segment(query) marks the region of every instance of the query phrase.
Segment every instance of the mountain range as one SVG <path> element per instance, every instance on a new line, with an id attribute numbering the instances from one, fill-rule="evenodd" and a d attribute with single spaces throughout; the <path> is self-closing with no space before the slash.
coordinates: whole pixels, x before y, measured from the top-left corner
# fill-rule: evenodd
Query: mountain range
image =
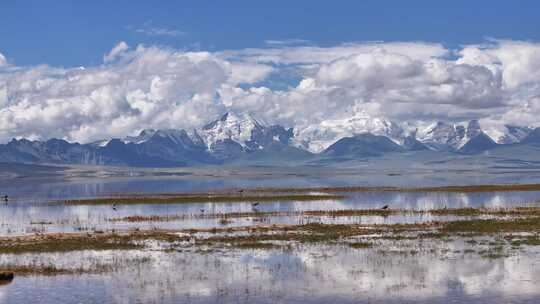
<path id="1" fill-rule="evenodd" d="M 69 142 L 62 139 L 50 139 L 46 141 L 33 141 L 26 139 L 14 139 L 0 146 L 0 162 L 21 163 L 45 163 L 161 167 L 209 165 L 249 161 L 308 161 L 316 159 L 337 160 L 375 157 L 388 153 L 416 153 L 422 151 L 441 151 L 460 154 L 478 154 L 503 146 L 540 145 L 540 128 L 533 129 L 528 127 L 508 126 L 497 129 L 483 129 L 477 120 L 472 120 L 464 124 L 454 124 L 443 122 L 437 122 L 424 126 L 401 125 L 381 118 L 370 118 L 363 114 L 344 120 L 330 120 L 317 126 L 307 126 L 297 130 L 264 123 L 249 114 L 238 114 L 229 112 L 199 129 L 194 130 L 164 129 L 160 130 L 148 129 L 143 130 L 136 136 L 110 139 L 84 144 Z"/>

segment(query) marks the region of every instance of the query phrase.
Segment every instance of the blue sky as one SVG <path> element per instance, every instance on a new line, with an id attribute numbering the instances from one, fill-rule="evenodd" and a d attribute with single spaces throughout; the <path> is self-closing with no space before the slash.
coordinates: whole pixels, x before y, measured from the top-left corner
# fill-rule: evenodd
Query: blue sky
<path id="1" fill-rule="evenodd" d="M 451 46 L 481 42 L 486 38 L 540 41 L 540 2 L 534 1 L 315 1 L 95 1 L 37 1 L 3 0 L 0 4 L 0 51 L 12 62 L 18 65 L 32 65 L 44 63 L 63 67 L 96 65 L 102 63 L 102 56 L 120 41 L 126 41 L 130 45 L 136 45 L 140 43 L 165 45 L 180 49 L 202 49 L 207 50 L 240 49 L 250 47 L 265 47 L 265 40 L 306 40 L 315 45 L 327 46 L 356 41 L 432 41 Z"/>
<path id="2" fill-rule="evenodd" d="M 82 142 L 133 135 L 146 128 L 197 128 L 229 111 L 248 113 L 264 121 L 295 128 L 295 137 L 315 144 L 310 149 L 322 149 L 338 137 L 387 128 L 390 121 L 413 131 L 439 120 L 459 124 L 475 118 L 495 137 L 505 133 L 505 124 L 536 127 L 540 125 L 540 1 L 308 1 L 62 1 L 0 0 L 0 144 L 16 137 L 43 139 L 53 137 Z"/>

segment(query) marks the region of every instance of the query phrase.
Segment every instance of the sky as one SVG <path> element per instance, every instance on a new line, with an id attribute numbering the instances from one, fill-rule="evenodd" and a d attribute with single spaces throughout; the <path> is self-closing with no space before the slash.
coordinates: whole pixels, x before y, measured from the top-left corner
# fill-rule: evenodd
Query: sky
<path id="1" fill-rule="evenodd" d="M 540 10 L 539 1 L 333 1 L 161 1 L 28 1 L 2 0 L 0 4 L 0 143 L 19 136 L 33 139 L 62 138 L 73 141 L 88 142 L 104 138 L 132 135 L 145 128 L 196 128 L 227 111 L 248 112 L 269 122 L 296 128 L 296 132 L 309 132 L 353 120 L 365 123 L 378 117 L 399 122 L 462 121 L 479 118 L 483 124 L 499 127 L 504 124 L 539 126 L 540 102 Z"/>

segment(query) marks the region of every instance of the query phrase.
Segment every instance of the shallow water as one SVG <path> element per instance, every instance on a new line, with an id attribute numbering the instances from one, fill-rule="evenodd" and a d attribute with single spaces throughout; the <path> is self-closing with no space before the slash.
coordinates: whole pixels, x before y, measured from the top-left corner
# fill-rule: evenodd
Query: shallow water
<path id="1" fill-rule="evenodd" d="M 531 183 L 540 183 L 540 170 L 519 169 L 497 169 L 479 166 L 474 163 L 464 165 L 460 167 L 455 165 L 438 168 L 432 164 L 428 166 L 420 164 L 405 168 L 395 163 L 394 160 L 372 168 L 367 164 L 355 164 L 337 167 L 220 167 L 159 169 L 91 167 L 86 167 L 68 170 L 58 176 L 47 178 L 42 176 L 22 175 L 16 178 L 0 178 L 0 194 L 9 194 L 16 202 L 40 202 L 48 200 L 78 199 L 108 196 L 116 194 L 149 193 L 171 193 L 203 191 L 233 188 L 276 187 L 323 187 L 368 186 L 422 187 L 456 185 Z"/>
<path id="2" fill-rule="evenodd" d="M 540 279 L 540 245 L 512 251 L 510 255 L 492 259 L 476 253 L 465 253 L 466 247 L 480 252 L 482 245 L 468 245 L 462 240 L 458 239 L 451 242 L 437 240 L 408 244 L 387 240 L 383 245 L 368 249 L 353 249 L 344 245 L 300 245 L 290 249 L 243 250 L 228 248 L 205 252 L 180 247 L 178 251 L 143 250 L 121 251 L 79 251 L 60 254 L 50 253 L 14 255 L 0 255 L 0 265 L 52 266 L 71 269 L 106 268 L 105 273 L 49 276 L 17 276 L 11 284 L 0 286 L 0 303 L 286 303 L 540 303 L 540 290 L 537 283 Z M 115 194 L 188 192 L 243 187 L 385 186 L 429 186 L 524 182 L 540 181 L 537 175 L 502 173 L 488 176 L 474 173 L 458 173 L 433 175 L 428 173 L 388 175 L 388 170 L 380 174 L 368 175 L 346 174 L 342 175 L 308 176 L 268 173 L 254 177 L 238 177 L 229 172 L 230 177 L 86 178 L 28 180 L 24 178 L 0 182 L 0 193 L 10 193 L 10 203 L 0 205 L 0 236 L 60 232 L 80 232 L 96 230 L 151 229 L 155 228 L 176 229 L 224 227 L 215 216 L 229 213 L 290 212 L 290 215 L 234 218 L 225 227 L 248 226 L 262 224 L 304 224 L 309 222 L 382 224 L 422 222 L 436 220 L 453 220 L 453 216 L 409 215 L 332 217 L 301 215 L 302 211 L 372 209 L 387 205 L 394 209 L 426 210 L 446 208 L 539 206 L 540 191 L 521 192 L 461 193 L 368 192 L 347 193 L 345 200 L 261 202 L 256 211 L 248 202 L 134 205 L 119 205 L 116 211 L 109 206 L 70 206 L 50 201 L 101 197 Z M 150 215 L 183 217 L 172 221 L 130 223 L 110 220 L 114 218 Z"/>
<path id="3" fill-rule="evenodd" d="M 313 222 L 348 224 L 352 223 L 377 224 L 408 223 L 453 219 L 453 217 L 439 217 L 426 214 L 419 215 L 363 216 L 347 217 L 313 216 L 301 215 L 302 211 L 377 209 L 384 205 L 388 205 L 393 209 L 426 210 L 448 208 L 482 207 L 493 208 L 524 206 L 539 206 L 540 191 L 525 191 L 521 192 L 448 193 L 376 192 L 343 193 L 348 197 L 343 200 L 301 201 L 279 201 L 262 203 L 254 209 L 250 202 L 161 204 L 139 205 L 118 205 L 115 211 L 108 205 L 89 206 L 79 205 L 65 205 L 61 203 L 35 202 L 22 202 L 18 201 L 0 205 L 0 235 L 15 235 L 58 232 L 77 232 L 90 230 L 121 230 L 138 228 L 145 229 L 159 228 L 164 229 L 194 229 L 222 227 L 218 218 L 211 215 L 223 215 L 229 213 L 282 212 L 293 214 L 262 218 L 265 224 L 302 224 Z M 166 217 L 181 217 L 181 219 L 166 221 L 131 223 L 111 220 L 130 216 L 148 216 L 151 215 Z M 235 218 L 227 227 L 249 226 L 254 224 L 254 217 Z"/>
<path id="4" fill-rule="evenodd" d="M 51 260 L 60 265 L 78 267 L 81 261 L 112 261 L 126 268 L 106 274 L 65 275 L 52 277 L 18 277 L 10 284 L 0 288 L 0 303 L 233 303 L 464 303 L 538 303 L 540 292 L 537 283 L 540 278 L 540 265 L 535 252 L 523 251 L 506 258 L 489 259 L 473 254 L 464 254 L 459 243 L 433 244 L 449 253 L 435 254 L 424 251 L 413 254 L 389 248 L 384 252 L 374 249 L 353 249 L 341 246 L 307 246 L 285 251 L 279 250 L 234 250 L 204 254 L 194 252 L 180 253 L 146 252 L 148 259 L 140 262 L 132 261 L 142 253 L 88 252 L 65 255 L 17 256 L 19 260 L 48 264 Z M 0 263 L 10 257 L 0 255 Z"/>

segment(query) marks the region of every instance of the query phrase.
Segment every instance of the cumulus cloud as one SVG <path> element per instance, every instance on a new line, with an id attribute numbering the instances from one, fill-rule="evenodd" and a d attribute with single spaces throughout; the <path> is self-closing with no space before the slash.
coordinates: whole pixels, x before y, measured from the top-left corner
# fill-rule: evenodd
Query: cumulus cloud
<path id="1" fill-rule="evenodd" d="M 7 61 L 5 57 L 1 52 L 0 54 L 0 67 L 7 65 Z"/>
<path id="2" fill-rule="evenodd" d="M 295 127 L 297 133 L 332 132 L 332 125 L 353 133 L 347 122 L 356 126 L 378 124 L 382 116 L 399 122 L 441 120 L 461 121 L 474 118 L 493 123 L 506 123 L 537 126 L 540 112 L 540 43 L 518 41 L 489 41 L 483 44 L 464 46 L 458 49 L 449 49 L 440 44 L 416 42 L 384 43 L 380 42 L 354 43 L 328 47 L 279 45 L 279 47 L 215 52 L 186 52 L 164 47 L 140 45 L 130 49 L 124 41 L 117 44 L 104 58 L 104 64 L 95 67 L 68 69 L 46 66 L 1 68 L 8 65 L 4 57 L 0 56 L 0 141 L 4 142 L 13 137 L 45 138 L 56 137 L 85 142 L 135 133 L 144 128 L 196 128 L 228 110 L 252 113 L 266 121 Z M 284 89 L 272 88 L 265 80 L 292 70 L 301 78 Z"/>
<path id="3" fill-rule="evenodd" d="M 140 46 L 131 51 L 127 51 L 127 46 L 121 43 L 113 49 L 104 60 L 108 61 L 122 53 L 121 59 L 106 65 L 81 69 L 59 69 L 47 66 L 40 66 L 22 69 L 0 75 L 0 87 L 7 90 L 7 99 L 0 108 L 0 138 L 5 141 L 14 136 L 37 138 L 57 137 L 86 142 L 110 136 L 122 136 L 147 127 L 164 128 L 189 128 L 205 123 L 209 117 L 213 117 L 222 113 L 225 109 L 217 97 L 218 89 L 223 85 L 235 85 L 257 81 L 270 71 L 270 68 L 260 68 L 253 64 L 237 63 L 225 61 L 208 52 L 183 52 L 155 47 Z M 245 69 L 249 69 L 250 73 L 241 73 Z"/>
<path id="4" fill-rule="evenodd" d="M 335 60 L 357 54 L 374 52 L 382 50 L 392 53 L 405 55 L 415 60 L 423 60 L 434 57 L 441 57 L 449 54 L 449 50 L 445 48 L 440 44 L 432 43 L 406 42 L 380 43 L 382 42 L 369 42 L 365 43 L 352 43 L 331 47 L 304 46 L 272 48 L 264 48 L 260 49 L 250 48 L 246 49 L 220 52 L 221 56 L 228 58 L 261 63 L 284 64 L 291 64 L 308 66 L 314 64 L 328 63 Z"/>
<path id="5" fill-rule="evenodd" d="M 123 41 L 121 41 L 107 54 L 103 57 L 104 62 L 109 62 L 113 61 L 130 47 Z"/>

